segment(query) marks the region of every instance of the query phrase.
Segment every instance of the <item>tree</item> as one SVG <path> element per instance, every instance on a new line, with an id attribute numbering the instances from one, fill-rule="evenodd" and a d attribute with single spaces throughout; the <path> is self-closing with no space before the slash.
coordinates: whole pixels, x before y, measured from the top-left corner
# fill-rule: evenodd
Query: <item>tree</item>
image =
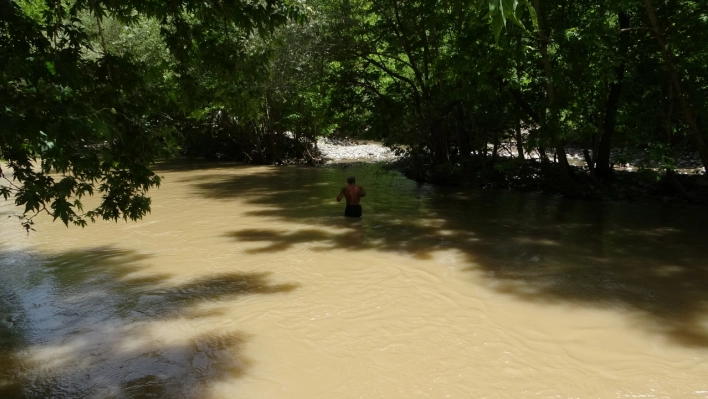
<path id="1" fill-rule="evenodd" d="M 161 181 L 150 169 L 152 162 L 175 149 L 176 116 L 192 113 L 197 102 L 190 96 L 195 78 L 193 74 L 195 64 L 208 64 L 215 73 L 231 70 L 250 36 L 267 33 L 299 14 L 297 7 L 285 1 L 273 0 L 234 3 L 230 2 L 185 0 L 173 2 L 133 0 L 108 1 L 96 0 L 54 0 L 17 2 L 2 0 L 0 6 L 0 155 L 8 167 L 0 173 L 6 179 L 0 185 L 0 195 L 24 207 L 23 224 L 29 231 L 36 215 L 45 212 L 67 224 L 86 225 L 87 220 L 141 219 L 150 209 L 150 200 L 145 193 Z M 106 40 L 105 21 L 117 21 L 127 28 L 149 20 L 158 25 L 161 38 L 172 59 L 172 84 L 158 84 L 149 78 L 155 67 L 126 48 L 116 52 Z M 101 194 L 101 203 L 95 208 L 84 212 L 81 198 L 93 194 Z M 87 21 L 95 21 L 96 33 L 93 39 Z"/>

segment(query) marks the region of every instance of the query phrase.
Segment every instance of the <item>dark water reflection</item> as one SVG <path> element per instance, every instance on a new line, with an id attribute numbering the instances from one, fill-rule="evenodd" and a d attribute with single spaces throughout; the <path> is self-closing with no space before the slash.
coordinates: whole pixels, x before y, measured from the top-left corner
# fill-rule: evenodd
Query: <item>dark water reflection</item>
<path id="1" fill-rule="evenodd" d="M 298 243 L 318 243 L 311 250 L 322 251 L 344 248 L 402 252 L 427 260 L 435 250 L 454 247 L 476 264 L 470 271 L 483 271 L 497 280 L 496 290 L 526 301 L 549 303 L 572 302 L 583 306 L 629 310 L 644 321 L 636 327 L 660 332 L 678 345 L 708 347 L 708 334 L 704 322 L 708 314 L 708 260 L 705 229 L 708 224 L 708 213 L 705 207 L 650 203 L 587 202 L 540 194 L 497 191 L 470 191 L 421 185 L 403 180 L 394 172 L 386 172 L 373 166 L 329 169 L 275 168 L 264 174 L 239 176 L 214 174 L 208 181 L 182 181 L 195 187 L 195 193 L 207 198 L 224 200 L 238 196 L 263 209 L 252 213 L 256 216 L 310 223 L 313 228 L 290 231 L 267 229 L 235 229 L 226 235 L 240 242 L 262 242 L 264 246 L 250 251 L 255 253 L 285 250 Z M 364 219 L 355 222 L 332 216 L 332 208 L 322 206 L 320 200 L 336 195 L 335 186 L 343 185 L 347 175 L 355 175 L 370 195 L 364 199 Z M 326 229 L 349 230 L 348 234 L 332 235 Z"/>

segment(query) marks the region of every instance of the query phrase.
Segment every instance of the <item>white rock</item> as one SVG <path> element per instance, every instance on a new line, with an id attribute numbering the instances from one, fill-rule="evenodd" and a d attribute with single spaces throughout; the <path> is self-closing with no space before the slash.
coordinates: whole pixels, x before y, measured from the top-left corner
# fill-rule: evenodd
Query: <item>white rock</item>
<path id="1" fill-rule="evenodd" d="M 326 139 L 320 139 L 318 142 L 318 147 L 324 158 L 335 160 L 359 160 L 363 159 L 378 160 L 392 160 L 398 158 L 391 150 L 383 146 L 374 144 L 358 145 L 336 145 L 328 143 Z"/>

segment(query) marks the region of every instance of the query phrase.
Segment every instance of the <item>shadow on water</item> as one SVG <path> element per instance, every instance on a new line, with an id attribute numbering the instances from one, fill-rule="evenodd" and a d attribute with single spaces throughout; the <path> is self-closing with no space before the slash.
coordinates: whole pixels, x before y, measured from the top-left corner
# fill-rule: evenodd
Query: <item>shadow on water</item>
<path id="1" fill-rule="evenodd" d="M 0 362 L 0 398 L 88 397 L 128 397 L 133 398 L 202 397 L 212 383 L 243 375 L 250 361 L 242 355 L 241 348 L 248 336 L 228 326 L 222 330 L 194 331 L 189 321 L 219 316 L 233 301 L 245 295 L 286 293 L 297 289 L 297 284 L 272 284 L 268 273 L 226 273 L 193 279 L 185 282 L 173 281 L 170 275 L 149 275 L 143 272 L 150 255 L 111 248 L 97 248 L 86 252 L 67 252 L 43 256 L 7 251 L 0 253 L 0 263 L 5 279 L 0 282 Z"/>
<path id="2" fill-rule="evenodd" d="M 216 169 L 231 169 L 235 167 L 247 167 L 247 164 L 240 162 L 224 162 L 202 159 L 178 159 L 174 160 L 161 161 L 152 166 L 152 170 L 157 173 L 166 172 L 179 172 L 202 171 Z"/>
<path id="3" fill-rule="evenodd" d="M 399 177 L 394 178 L 368 169 L 353 170 L 265 168 L 256 173 L 243 174 L 223 173 L 181 182 L 193 186 L 195 193 L 207 198 L 225 200 L 238 199 L 258 206 L 259 210 L 247 214 L 304 224 L 306 228 L 291 229 L 240 229 L 225 234 L 238 241 L 264 245 L 249 249 L 252 253 L 280 251 L 305 242 L 314 251 L 366 249 L 407 254 L 422 259 L 431 259 L 438 250 L 456 250 L 463 256 L 467 271 L 485 275 L 492 290 L 524 300 L 546 305 L 569 303 L 574 305 L 615 310 L 628 316 L 630 324 L 650 333 L 662 334 L 676 344 L 691 347 L 708 347 L 708 330 L 705 322 L 708 316 L 708 258 L 705 254 L 705 230 L 708 220 L 705 208 L 680 208 L 659 204 L 577 202 L 551 196 L 493 191 L 468 191 L 420 186 Z M 364 219 L 351 223 L 341 217 L 342 206 L 332 201 L 346 175 L 355 173 L 359 177 L 368 173 L 368 178 L 360 179 L 370 195 L 364 201 Z"/>

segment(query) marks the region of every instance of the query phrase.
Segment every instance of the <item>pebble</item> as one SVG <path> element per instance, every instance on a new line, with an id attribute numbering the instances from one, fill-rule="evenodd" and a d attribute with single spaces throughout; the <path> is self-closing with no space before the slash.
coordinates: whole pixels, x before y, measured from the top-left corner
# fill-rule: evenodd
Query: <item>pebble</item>
<path id="1" fill-rule="evenodd" d="M 328 161 L 361 160 L 384 161 L 390 161 L 400 158 L 390 149 L 378 144 L 358 144 L 339 141 L 340 142 L 334 142 L 326 138 L 318 139 L 318 147 L 323 157 Z"/>

